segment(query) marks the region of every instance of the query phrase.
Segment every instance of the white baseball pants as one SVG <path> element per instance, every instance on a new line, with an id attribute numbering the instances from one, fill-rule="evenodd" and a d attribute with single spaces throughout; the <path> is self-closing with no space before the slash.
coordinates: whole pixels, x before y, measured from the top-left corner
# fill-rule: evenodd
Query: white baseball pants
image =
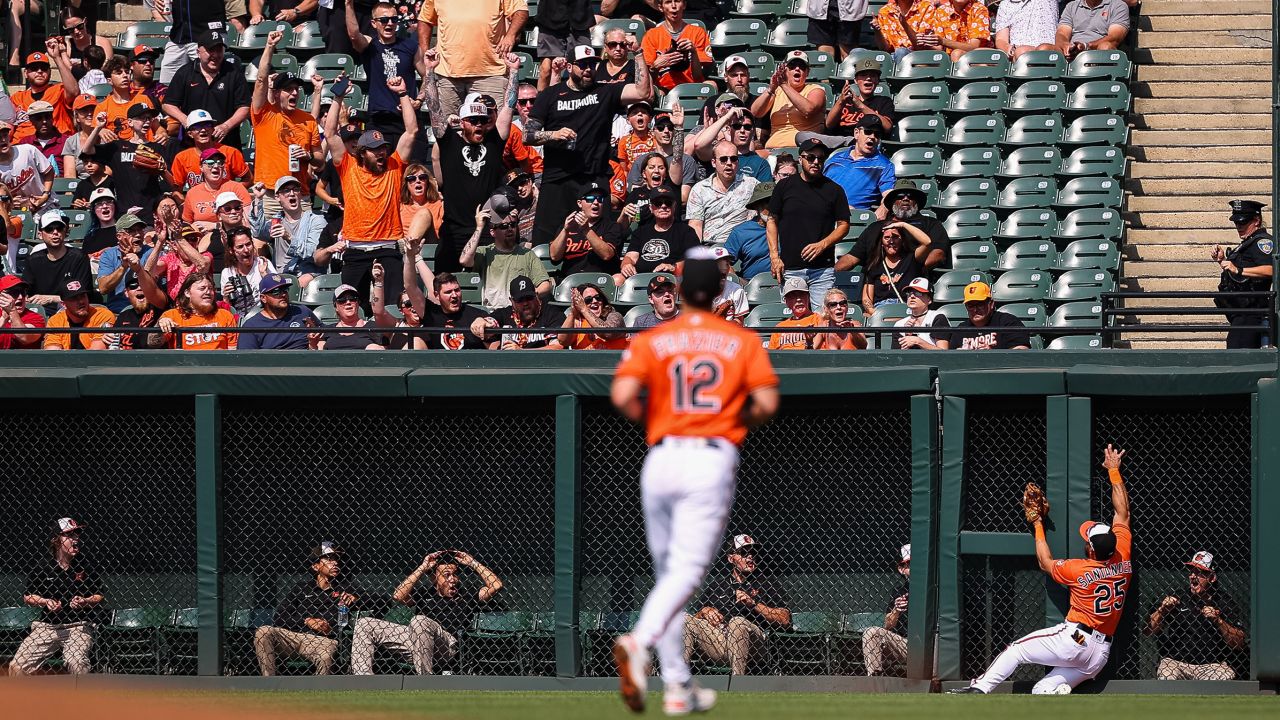
<path id="1" fill-rule="evenodd" d="M 656 582 L 644 605 L 632 634 L 645 649 L 656 648 L 664 681 L 670 684 L 683 684 L 692 677 L 684 655 L 685 607 L 702 582 L 709 565 L 718 552 L 734 497 L 738 450 L 733 444 L 722 440 L 710 441 L 697 438 L 668 438 L 649 450 L 642 470 L 641 485 L 647 540 L 653 562 Z"/>
<path id="2" fill-rule="evenodd" d="M 973 681 L 972 685 L 987 693 L 1014 673 L 1020 665 L 1029 663 L 1050 666 L 1050 672 L 1033 687 L 1033 694 L 1055 694 L 1060 685 L 1066 685 L 1073 689 L 1085 680 L 1095 677 L 1105 667 L 1111 647 L 1101 633 L 1083 631 L 1075 623 L 1065 623 L 1033 632 L 1014 642 L 1000 654 L 983 675 Z"/>

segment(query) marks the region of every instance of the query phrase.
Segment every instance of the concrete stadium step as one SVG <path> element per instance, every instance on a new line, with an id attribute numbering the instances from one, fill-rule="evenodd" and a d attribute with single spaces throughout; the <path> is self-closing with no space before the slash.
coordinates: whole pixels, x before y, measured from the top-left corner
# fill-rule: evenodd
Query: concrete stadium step
<path id="1" fill-rule="evenodd" d="M 1167 307 L 1176 302 L 1177 305 L 1187 307 L 1213 307 L 1213 300 L 1209 298 L 1188 298 L 1175 300 L 1164 298 L 1137 297 L 1125 299 L 1123 306 L 1127 308 L 1136 308 Z"/>
<path id="2" fill-rule="evenodd" d="M 1126 182 L 1126 190 L 1132 191 L 1136 195 L 1184 195 L 1188 196 L 1249 195 L 1269 195 L 1271 191 L 1270 179 L 1258 178 L 1243 180 L 1219 179 L 1209 182 L 1194 178 L 1175 178 L 1173 179 L 1132 179 Z"/>
<path id="3" fill-rule="evenodd" d="M 1204 276 L 1189 276 L 1182 278 L 1157 277 L 1141 279 L 1130 283 L 1125 287 L 1140 291 L 1155 292 L 1186 291 L 1207 292 L 1216 291 L 1219 279 L 1219 275 L 1215 273 L 1212 277 Z"/>
<path id="4" fill-rule="evenodd" d="M 1125 213 L 1125 218 L 1130 222 L 1132 227 L 1172 229 L 1215 229 L 1227 224 L 1227 210 L 1190 210 L 1178 212 L 1135 212 Z M 1267 227 L 1273 227 L 1267 212 L 1263 217 Z"/>
<path id="5" fill-rule="evenodd" d="M 1269 65 L 1191 65 L 1183 64 L 1177 65 L 1167 64 L 1165 65 L 1138 65 L 1135 71 L 1135 79 L 1139 82 L 1170 81 L 1207 81 L 1240 82 L 1265 81 L 1269 82 L 1271 78 Z"/>
<path id="6" fill-rule="evenodd" d="M 1153 350 L 1218 350 L 1223 348 L 1226 334 L 1222 333 L 1221 338 L 1215 337 L 1211 339 L 1195 339 L 1171 340 L 1149 339 L 1142 337 L 1124 341 L 1128 349 Z"/>
<path id="7" fill-rule="evenodd" d="M 1126 209 L 1130 212 L 1171 212 L 1195 209 L 1221 210 L 1224 216 L 1229 215 L 1228 202 L 1234 199 L 1243 199 L 1254 200 L 1270 205 L 1270 197 L 1262 195 L 1222 196 L 1201 196 L 1192 200 L 1180 195 L 1157 195 L 1147 194 L 1130 196 L 1126 204 Z"/>
<path id="8" fill-rule="evenodd" d="M 1230 226 L 1214 229 L 1165 229 L 1131 228 L 1126 231 L 1126 241 L 1129 246 L 1156 244 L 1193 244 L 1202 246 L 1236 244 L 1240 241 L 1238 235 Z"/>
<path id="9" fill-rule="evenodd" d="M 1125 246 L 1122 253 L 1127 271 L 1135 267 L 1154 262 L 1170 263 L 1203 262 L 1209 258 L 1214 247 L 1226 246 L 1224 243 L 1192 243 L 1182 244 L 1142 245 L 1129 243 Z"/>
<path id="10" fill-rule="evenodd" d="M 1135 162 L 1130 164 L 1130 177 L 1134 179 L 1161 178 L 1236 178 L 1240 179 L 1255 178 L 1271 178 L 1270 163 L 1256 162 L 1173 162 L 1165 163 Z"/>
<path id="11" fill-rule="evenodd" d="M 1181 162 L 1185 161 L 1252 162 L 1269 162 L 1271 155 L 1271 148 L 1266 145 L 1241 145 L 1235 146 L 1201 147 L 1169 147 L 1157 146 L 1129 147 L 1129 154 L 1132 159 L 1143 162 Z"/>
<path id="12" fill-rule="evenodd" d="M 1154 262 L 1150 261 L 1134 262 L 1125 262 L 1124 271 L 1127 277 L 1138 279 L 1160 277 L 1173 278 L 1210 276 L 1217 278 L 1221 272 L 1217 264 L 1207 258 L 1201 247 L 1200 260 L 1192 260 L 1172 262 Z"/>
<path id="13" fill-rule="evenodd" d="M 1247 113 L 1225 111 L 1216 114 L 1148 112 L 1132 119 L 1133 127 L 1154 130 L 1159 129 L 1193 130 L 1199 132 L 1218 130 L 1229 130 L 1244 129 L 1263 130 L 1271 128 L 1272 120 L 1270 113 Z"/>
<path id="14" fill-rule="evenodd" d="M 1193 4 L 1172 0 L 1146 0 L 1142 6 L 1142 15 L 1152 16 L 1221 15 L 1240 15 L 1269 14 L 1273 8 L 1269 0 L 1213 0 Z"/>
<path id="15" fill-rule="evenodd" d="M 1201 133 L 1190 133 L 1178 130 L 1144 130 L 1138 129 L 1131 132 L 1131 144 L 1138 146 L 1189 146 L 1193 147 L 1216 146 L 1261 145 L 1271 146 L 1271 130 L 1242 130 L 1230 132 L 1220 131 L 1212 131 Z"/>
<path id="16" fill-rule="evenodd" d="M 1231 64 L 1252 64 L 1269 65 L 1271 61 L 1271 49 L 1263 47 L 1235 47 L 1228 46 L 1217 48 L 1152 48 L 1148 50 L 1139 50 L 1135 57 L 1140 63 L 1165 65 L 1174 64 L 1203 64 L 1208 66 Z"/>
<path id="17" fill-rule="evenodd" d="M 104 20 L 98 20 L 97 29 L 98 34 L 114 41 L 118 34 L 127 30 L 135 22 L 127 20 Z"/>
<path id="18" fill-rule="evenodd" d="M 1187 31 L 1194 32 L 1217 31 L 1258 30 L 1271 30 L 1270 12 L 1263 13 L 1223 14 L 1217 12 L 1217 6 L 1201 6 L 1199 9 L 1208 11 L 1196 14 L 1192 12 L 1166 15 L 1153 15 L 1145 13 L 1145 7 L 1138 25 L 1140 31 Z M 1196 8 L 1195 3 L 1188 3 L 1187 7 L 1190 11 Z"/>
<path id="19" fill-rule="evenodd" d="M 1211 102 L 1197 103 L 1189 103 L 1186 99 L 1174 98 L 1135 98 L 1133 108 L 1134 114 L 1159 113 L 1205 115 L 1214 115 L 1228 113 L 1269 113 L 1271 108 L 1270 98 L 1257 97 L 1253 98 L 1225 98 L 1215 99 Z"/>
<path id="20" fill-rule="evenodd" d="M 116 19 L 132 22 L 150 20 L 151 16 L 150 11 L 140 3 L 136 5 L 128 4 L 117 2 L 114 6 L 115 15 Z"/>
<path id="21" fill-rule="evenodd" d="M 1132 83 L 1130 88 L 1135 97 L 1172 98 L 1195 98 L 1211 104 L 1217 97 L 1236 98 L 1270 98 L 1270 86 L 1268 82 L 1237 81 L 1211 82 L 1176 82 L 1177 78 L 1173 78 L 1174 82 L 1165 81 L 1147 82 L 1140 81 Z"/>

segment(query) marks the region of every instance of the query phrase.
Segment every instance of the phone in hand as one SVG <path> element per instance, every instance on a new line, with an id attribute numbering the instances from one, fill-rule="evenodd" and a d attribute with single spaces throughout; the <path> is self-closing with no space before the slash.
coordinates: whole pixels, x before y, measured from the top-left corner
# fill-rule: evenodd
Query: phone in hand
<path id="1" fill-rule="evenodd" d="M 344 97 L 349 93 L 351 86 L 351 80 L 349 76 L 341 75 L 336 81 L 331 88 L 334 97 Z"/>

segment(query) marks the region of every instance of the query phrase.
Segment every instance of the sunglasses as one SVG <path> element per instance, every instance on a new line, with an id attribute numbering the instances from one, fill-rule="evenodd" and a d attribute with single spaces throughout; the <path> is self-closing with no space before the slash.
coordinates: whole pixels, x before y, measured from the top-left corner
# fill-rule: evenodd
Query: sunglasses
<path id="1" fill-rule="evenodd" d="M 342 304 L 358 302 L 359 300 L 359 296 L 349 294 L 335 299 L 335 304 Z"/>
<path id="2" fill-rule="evenodd" d="M 426 182 L 428 178 L 428 175 L 424 173 L 408 175 L 405 178 L 406 182 Z"/>
<path id="3" fill-rule="evenodd" d="M 237 203 L 225 205 L 217 209 L 218 212 L 234 212 L 241 211 L 243 208 L 242 204 Z"/>
<path id="4" fill-rule="evenodd" d="M 489 227 L 494 230 L 509 230 L 517 227 L 518 223 L 514 221 L 494 224 Z"/>
<path id="5" fill-rule="evenodd" d="M 202 164 L 213 166 L 224 166 L 226 163 L 226 161 L 221 159 L 209 159 L 202 161 Z"/>
<path id="6" fill-rule="evenodd" d="M 27 297 L 29 292 L 25 287 L 20 286 L 19 285 L 2 292 L 5 292 L 14 297 Z"/>
<path id="7" fill-rule="evenodd" d="M 524 99 L 518 99 L 516 104 L 523 105 L 530 105 L 534 103 L 535 98 L 526 98 Z"/>
<path id="8" fill-rule="evenodd" d="M 733 124 L 731 126 L 733 130 L 753 130 L 754 126 L 751 124 Z"/>
<path id="9" fill-rule="evenodd" d="M 831 308 L 844 307 L 848 307 L 849 304 L 847 300 L 842 301 L 832 301 L 826 303 L 826 307 Z"/>
<path id="10" fill-rule="evenodd" d="M 583 196 L 582 200 L 589 203 L 599 203 L 603 202 L 603 196 L 596 194 Z"/>
<path id="11" fill-rule="evenodd" d="M 574 65 L 580 69 L 585 70 L 593 70 L 598 66 L 599 60 L 593 58 L 591 59 L 585 59 L 574 62 Z"/>
<path id="12" fill-rule="evenodd" d="M 586 295 L 582 296 L 583 302 L 592 304 L 604 301 L 603 300 L 602 296 L 598 294 L 593 294 L 591 295 Z"/>
<path id="13" fill-rule="evenodd" d="M 289 290 L 287 286 L 283 286 L 260 293 L 263 295 L 280 298 L 289 296 L 288 295 Z"/>
<path id="14" fill-rule="evenodd" d="M 673 200 L 665 199 L 659 199 L 650 201 L 650 205 L 654 207 L 665 207 L 669 208 L 674 206 Z"/>
<path id="15" fill-rule="evenodd" d="M 373 18 L 372 17 L 371 21 L 377 23 L 385 25 L 389 25 L 398 22 L 398 17 L 392 16 L 385 17 Z"/>
<path id="16" fill-rule="evenodd" d="M 731 164 L 737 164 L 739 160 L 738 156 L 720 156 L 715 158 L 722 163 Z"/>
<path id="17" fill-rule="evenodd" d="M 818 163 L 822 162 L 826 158 L 822 155 L 813 153 L 803 153 L 800 157 L 805 160 L 812 163 Z"/>
<path id="18" fill-rule="evenodd" d="M 133 62 L 139 64 L 150 65 L 154 65 L 155 61 L 155 58 L 151 56 L 142 56 L 140 57 L 134 58 Z"/>
<path id="19" fill-rule="evenodd" d="M 69 26 L 64 28 L 62 32 L 63 36 L 69 36 L 77 30 L 84 29 L 86 24 L 84 21 L 75 25 Z"/>
<path id="20" fill-rule="evenodd" d="M 9 202 L 13 199 L 10 196 L 6 195 L 0 195 L 0 202 Z"/>
<path id="21" fill-rule="evenodd" d="M 407 300 L 400 303 L 399 306 L 402 310 L 413 310 L 413 305 L 412 301 Z"/>
<path id="22" fill-rule="evenodd" d="M 287 195 L 300 193 L 301 189 L 299 185 L 290 184 L 282 188 L 275 193 L 278 195 Z"/>
<path id="23" fill-rule="evenodd" d="M 861 129 L 863 133 L 877 138 L 881 137 L 882 131 L 880 127 L 873 128 L 869 128 L 863 127 Z"/>
<path id="24" fill-rule="evenodd" d="M 674 124 L 668 121 L 666 122 L 659 122 L 654 124 L 654 129 L 658 131 L 670 131 L 674 130 Z"/>
<path id="25" fill-rule="evenodd" d="M 605 43 L 606 48 L 614 49 L 626 47 L 626 43 L 621 41 L 610 41 Z"/>

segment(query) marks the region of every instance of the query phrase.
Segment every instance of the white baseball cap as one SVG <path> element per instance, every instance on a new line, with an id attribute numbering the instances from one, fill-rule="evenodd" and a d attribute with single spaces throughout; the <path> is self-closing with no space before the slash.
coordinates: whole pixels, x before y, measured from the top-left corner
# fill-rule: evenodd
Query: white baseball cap
<path id="1" fill-rule="evenodd" d="M 810 65 L 807 53 L 803 50 L 791 50 L 785 57 L 784 63 L 788 63 L 794 60 L 799 60 L 805 63 L 806 66 Z"/>
<path id="2" fill-rule="evenodd" d="M 301 183 L 297 178 L 287 175 L 278 178 L 274 185 L 274 189 L 273 192 L 278 193 L 280 192 L 282 188 L 291 183 L 293 183 L 301 185 Z"/>
<path id="3" fill-rule="evenodd" d="M 94 204 L 100 199 L 107 199 L 116 200 L 116 196 L 112 189 L 104 187 L 95 189 L 91 194 L 89 198 L 90 205 Z"/>
<path id="4" fill-rule="evenodd" d="M 911 559 L 911 546 L 909 543 L 903 545 L 900 550 L 900 563 L 909 563 Z"/>
<path id="5" fill-rule="evenodd" d="M 809 292 L 809 287 L 807 282 L 804 278 L 796 277 L 791 277 L 786 279 L 782 286 L 781 293 L 784 298 L 789 294 L 793 292 Z"/>
<path id="6" fill-rule="evenodd" d="M 1210 552 L 1206 551 L 1198 551 L 1193 555 L 1192 559 L 1184 564 L 1207 572 L 1213 572 L 1212 565 L 1215 556 Z"/>
<path id="7" fill-rule="evenodd" d="M 60 534 L 64 534 L 77 531 L 83 529 L 84 525 L 69 517 L 65 517 L 57 520 L 56 525 Z"/>
<path id="8" fill-rule="evenodd" d="M 723 246 L 714 246 L 711 248 L 711 252 L 715 260 L 726 259 L 733 259 L 734 255 Z"/>
<path id="9" fill-rule="evenodd" d="M 46 229 L 51 225 L 59 223 L 65 226 L 70 224 L 68 218 L 60 209 L 52 209 L 40 215 L 38 226 L 42 230 Z"/>
<path id="10" fill-rule="evenodd" d="M 220 209 L 225 205 L 232 202 L 242 202 L 242 199 L 235 192 L 229 191 L 224 191 L 217 196 L 215 200 L 215 209 Z"/>
<path id="11" fill-rule="evenodd" d="M 594 47 L 587 45 L 579 45 L 574 48 L 573 59 L 574 62 L 589 58 L 597 58 L 598 56 Z"/>
<path id="12" fill-rule="evenodd" d="M 1111 527 L 1104 523 L 1090 520 L 1083 523 L 1080 527 L 1080 533 L 1083 539 L 1089 541 L 1093 537 L 1111 532 Z"/>
<path id="13" fill-rule="evenodd" d="M 208 111 L 201 109 L 197 109 L 189 113 L 184 124 L 185 129 L 197 124 L 204 123 L 211 123 L 216 122 L 212 115 Z"/>
<path id="14" fill-rule="evenodd" d="M 723 62 L 721 66 L 721 76 L 726 75 L 730 69 L 736 65 L 749 66 L 746 60 L 743 56 L 734 54 L 727 57 Z"/>
<path id="15" fill-rule="evenodd" d="M 463 104 L 460 108 L 459 113 L 459 117 L 464 119 L 475 118 L 488 118 L 489 114 L 487 106 L 482 102 L 478 100 L 477 101 Z"/>
<path id="16" fill-rule="evenodd" d="M 910 282 L 907 287 L 908 290 L 913 290 L 925 293 L 931 293 L 930 283 L 928 279 L 924 277 L 917 277 Z"/>
<path id="17" fill-rule="evenodd" d="M 334 304 L 336 304 L 339 298 L 346 294 L 351 293 L 358 294 L 358 289 L 349 284 L 341 284 L 334 290 L 333 297 Z"/>
<path id="18" fill-rule="evenodd" d="M 735 551 L 748 547 L 759 546 L 753 538 L 753 537 L 747 534 L 734 535 L 733 542 L 733 546 Z"/>

